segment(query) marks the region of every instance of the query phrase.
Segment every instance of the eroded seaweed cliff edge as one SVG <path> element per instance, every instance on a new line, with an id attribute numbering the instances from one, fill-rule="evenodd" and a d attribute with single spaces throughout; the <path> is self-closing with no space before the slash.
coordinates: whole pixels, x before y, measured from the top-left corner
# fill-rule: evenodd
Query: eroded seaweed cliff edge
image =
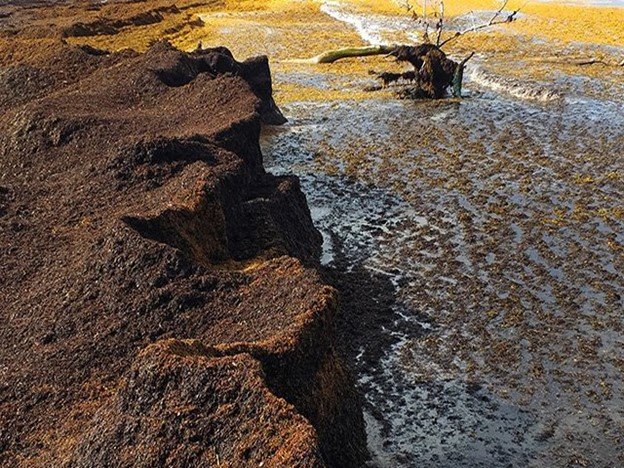
<path id="1" fill-rule="evenodd" d="M 261 121 L 277 123 L 283 118 L 272 100 L 270 74 L 266 57 L 238 62 L 223 48 L 183 52 L 162 41 L 142 53 L 127 50 L 113 53 L 57 41 L 47 53 L 24 57 L 2 70 L 0 110 L 0 268 L 0 464 L 15 466 L 357 466 L 366 458 L 364 427 L 359 399 L 352 381 L 335 352 L 334 316 L 337 308 L 336 291 L 324 284 L 316 270 L 322 238 L 314 226 L 297 178 L 265 173 L 259 143 Z"/>

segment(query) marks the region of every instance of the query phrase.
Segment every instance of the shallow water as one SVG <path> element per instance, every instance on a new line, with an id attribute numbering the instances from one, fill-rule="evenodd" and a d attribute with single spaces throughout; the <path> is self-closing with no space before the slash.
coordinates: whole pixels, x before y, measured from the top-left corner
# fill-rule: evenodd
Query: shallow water
<path id="1" fill-rule="evenodd" d="M 270 137 L 266 143 L 267 165 L 273 171 L 295 172 L 301 177 L 316 222 L 327 238 L 338 237 L 349 261 L 390 278 L 399 296 L 394 327 L 386 332 L 395 336 L 395 344 L 375 368 L 360 367 L 360 382 L 371 405 L 385 415 L 384 430 L 378 435 L 369 413 L 370 436 L 379 464 L 425 462 L 442 466 L 508 463 L 524 464 L 538 456 L 560 460 L 553 452 L 599 443 L 599 458 L 622 455 L 613 437 L 622 435 L 622 311 L 624 307 L 624 225 L 621 218 L 608 213 L 620 206 L 624 193 L 621 177 L 624 127 L 613 120 L 623 108 L 605 104 L 602 114 L 595 114 L 596 103 L 572 102 L 550 107 L 538 107 L 483 95 L 463 102 L 434 105 L 381 101 L 291 105 L 285 110 L 292 120 L 287 131 Z M 566 439 L 584 426 L 589 435 L 571 445 Z M 602 148 L 591 134 L 601 134 Z"/>
<path id="2" fill-rule="evenodd" d="M 267 134 L 263 144 L 267 168 L 274 172 L 293 172 L 300 176 L 315 222 L 326 238 L 323 262 L 351 272 L 360 269 L 387 280 L 394 290 L 393 316 L 380 331 L 389 338 L 381 356 L 370 359 L 372 343 L 362 342 L 356 369 L 367 402 L 366 419 L 373 466 L 396 466 L 614 466 L 624 463 L 624 394 L 622 386 L 624 363 L 624 102 L 607 97 L 622 95 L 624 84 L 608 85 L 617 93 L 604 93 L 606 83 L 594 78 L 562 74 L 554 81 L 522 81 L 500 72 L 501 66 L 488 57 L 480 57 L 467 80 L 467 98 L 461 101 L 415 102 L 373 98 L 363 101 L 296 102 L 283 107 L 291 122 L 284 128 Z M 304 75 L 283 73 L 276 80 L 305 80 L 323 87 L 329 82 Z"/>

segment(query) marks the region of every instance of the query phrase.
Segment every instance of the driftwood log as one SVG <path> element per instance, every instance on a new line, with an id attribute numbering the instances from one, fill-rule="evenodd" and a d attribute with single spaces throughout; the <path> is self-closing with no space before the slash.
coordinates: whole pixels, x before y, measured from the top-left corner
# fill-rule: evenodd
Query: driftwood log
<path id="1" fill-rule="evenodd" d="M 301 59 L 293 60 L 290 62 L 299 63 L 326 64 L 334 63 L 340 59 L 379 55 L 388 55 L 398 46 L 390 45 L 372 45 L 374 46 L 352 47 L 347 47 L 323 52 L 317 56 L 307 59 Z"/>

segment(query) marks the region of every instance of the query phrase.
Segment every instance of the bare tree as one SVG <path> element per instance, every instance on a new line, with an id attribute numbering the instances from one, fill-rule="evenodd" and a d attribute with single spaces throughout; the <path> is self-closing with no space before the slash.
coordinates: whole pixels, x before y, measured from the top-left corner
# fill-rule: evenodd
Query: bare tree
<path id="1" fill-rule="evenodd" d="M 297 61 L 309 63 L 331 63 L 345 58 L 378 55 L 394 56 L 398 61 L 409 62 L 415 70 L 402 73 L 373 72 L 381 82 L 380 89 L 401 82 L 403 86 L 400 95 L 417 98 L 439 98 L 446 95 L 446 90 L 450 87 L 454 96 L 461 97 L 464 66 L 473 57 L 474 51 L 458 63 L 449 59 L 442 49 L 450 43 L 467 34 L 502 24 L 510 23 L 516 20 L 520 11 L 528 2 L 511 11 L 507 10 L 510 0 L 502 0 L 499 6 L 485 22 L 477 23 L 474 11 L 467 13 L 472 20 L 472 25 L 467 28 L 453 31 L 447 23 L 444 0 L 406 0 L 396 0 L 413 19 L 415 24 L 421 31 L 423 43 L 415 46 L 407 45 L 376 45 L 360 47 L 349 47 L 324 52 L 310 59 Z M 624 66 L 624 61 L 618 64 L 610 63 L 598 58 L 588 57 L 564 62 L 582 66 L 600 64 L 611 66 Z M 434 41 L 431 40 L 430 31 L 434 31 Z"/>

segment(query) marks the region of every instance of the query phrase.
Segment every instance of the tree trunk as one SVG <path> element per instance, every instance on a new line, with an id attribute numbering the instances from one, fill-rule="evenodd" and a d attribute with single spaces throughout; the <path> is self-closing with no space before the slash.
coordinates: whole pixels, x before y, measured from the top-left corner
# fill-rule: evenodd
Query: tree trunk
<path id="1" fill-rule="evenodd" d="M 461 62 L 457 66 L 453 77 L 452 86 L 452 93 L 454 97 L 462 98 L 462 92 L 463 74 L 466 62 L 475 54 L 473 52 Z"/>

